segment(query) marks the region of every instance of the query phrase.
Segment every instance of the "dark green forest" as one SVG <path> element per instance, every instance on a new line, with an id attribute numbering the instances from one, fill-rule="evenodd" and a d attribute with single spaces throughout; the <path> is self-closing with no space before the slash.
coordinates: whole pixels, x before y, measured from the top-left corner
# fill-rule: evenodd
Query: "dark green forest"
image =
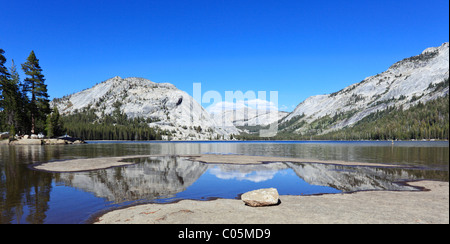
<path id="1" fill-rule="evenodd" d="M 449 95 L 430 101 L 425 104 L 419 102 L 417 105 L 406 110 L 401 109 L 403 108 L 389 107 L 383 111 L 371 114 L 351 127 L 338 131 L 329 133 L 322 136 L 322 138 L 352 140 L 386 140 L 437 139 L 448 140 L 449 136 Z"/>
<path id="2" fill-rule="evenodd" d="M 170 135 L 170 132 L 148 127 L 149 119 L 137 118 L 129 119 L 126 114 L 125 114 L 120 111 L 119 106 L 115 106 L 114 112 L 110 115 L 103 114 L 101 117 L 97 116 L 93 110 L 87 109 L 71 115 L 63 116 L 61 118 L 64 130 L 68 135 L 86 140 L 161 140 L 163 135 Z"/>

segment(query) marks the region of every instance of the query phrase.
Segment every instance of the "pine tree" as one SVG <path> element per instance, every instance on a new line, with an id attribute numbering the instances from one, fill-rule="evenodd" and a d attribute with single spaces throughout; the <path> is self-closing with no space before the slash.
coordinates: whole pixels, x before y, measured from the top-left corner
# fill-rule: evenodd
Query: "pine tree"
<path id="1" fill-rule="evenodd" d="M 31 116 L 31 132 L 32 134 L 36 133 L 36 126 L 39 121 L 45 121 L 46 115 L 50 113 L 49 101 L 49 97 L 47 93 L 47 85 L 43 82 L 45 82 L 44 76 L 42 73 L 42 69 L 39 64 L 39 61 L 36 57 L 34 51 L 31 52 L 26 62 L 22 64 L 22 68 L 25 73 L 28 77 L 24 81 L 23 86 L 23 90 L 24 94 L 31 93 L 31 99 L 29 104 L 29 108 Z"/>
<path id="2" fill-rule="evenodd" d="M 27 117 L 28 109 L 27 111 L 28 99 L 25 94 L 21 91 L 20 86 L 21 88 L 20 78 L 14 60 L 12 60 L 12 65 L 10 69 L 11 79 L 12 83 L 14 87 L 15 105 L 14 112 L 15 118 L 14 116 L 15 123 L 14 125 L 16 130 L 20 133 L 24 132 L 29 130 L 29 125 Z"/>
<path id="3" fill-rule="evenodd" d="M 62 122 L 60 119 L 60 115 L 58 110 L 56 106 L 53 109 L 52 113 L 47 116 L 46 125 L 47 136 L 50 138 L 55 136 L 62 135 L 63 131 L 63 127 Z"/>
<path id="4" fill-rule="evenodd" d="M 0 130 L 2 131 L 4 130 L 6 125 L 5 122 L 6 122 L 7 102 L 6 98 L 7 96 L 9 86 L 8 86 L 10 78 L 10 75 L 7 69 L 4 65 L 6 61 L 6 59 L 3 54 L 4 54 L 4 50 L 0 48 Z"/>
<path id="5" fill-rule="evenodd" d="M 6 52 L 4 50 L 0 48 L 0 81 L 2 81 L 2 82 L 6 79 L 8 79 L 10 78 L 10 74 L 9 74 L 7 69 L 4 65 L 6 61 L 6 59 L 3 54 Z M 1 84 L 3 84 L 4 83 L 0 83 Z M 0 88 L 2 88 L 1 86 Z M 1 89 L 0 91 L 2 91 Z"/>
<path id="6" fill-rule="evenodd" d="M 19 77 L 15 68 L 14 61 L 10 73 L 4 65 L 6 59 L 3 55 L 4 51 L 0 48 L 0 114 L 0 130 L 9 130 L 11 135 L 14 136 L 16 129 L 20 127 L 21 122 L 21 118 L 22 94 L 19 88 Z"/>

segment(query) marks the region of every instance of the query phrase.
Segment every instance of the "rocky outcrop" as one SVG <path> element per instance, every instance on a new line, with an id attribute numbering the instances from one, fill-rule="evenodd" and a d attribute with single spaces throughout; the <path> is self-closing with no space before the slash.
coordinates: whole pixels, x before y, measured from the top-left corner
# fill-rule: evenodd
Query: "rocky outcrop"
<path id="1" fill-rule="evenodd" d="M 277 189 L 273 188 L 269 188 L 265 189 L 261 189 L 252 191 L 245 193 L 241 196 L 241 199 L 246 205 L 254 207 L 268 206 L 277 205 L 279 202 L 279 195 Z"/>

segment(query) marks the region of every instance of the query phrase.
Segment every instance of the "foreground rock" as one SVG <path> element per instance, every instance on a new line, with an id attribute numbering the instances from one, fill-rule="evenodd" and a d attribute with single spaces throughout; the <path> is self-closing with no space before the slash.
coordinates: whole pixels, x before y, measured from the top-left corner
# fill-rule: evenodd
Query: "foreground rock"
<path id="1" fill-rule="evenodd" d="M 349 194 L 329 194 L 309 196 L 280 196 L 282 203 L 276 207 L 262 208 L 251 208 L 242 204 L 242 201 L 233 199 L 221 199 L 210 201 L 201 201 L 185 200 L 170 204 L 145 204 L 112 211 L 98 218 L 96 223 L 113 224 L 164 224 L 278 224 L 357 224 L 365 223 L 370 224 L 393 224 L 436 223 L 449 224 L 449 183 L 434 181 L 418 181 L 409 183 L 411 185 L 425 187 L 428 191 L 368 191 Z"/>
<path id="2" fill-rule="evenodd" d="M 268 206 L 277 205 L 279 201 L 279 195 L 277 189 L 273 188 L 269 188 L 265 189 L 261 189 L 252 191 L 245 193 L 241 196 L 241 199 L 246 205 L 254 207 Z"/>

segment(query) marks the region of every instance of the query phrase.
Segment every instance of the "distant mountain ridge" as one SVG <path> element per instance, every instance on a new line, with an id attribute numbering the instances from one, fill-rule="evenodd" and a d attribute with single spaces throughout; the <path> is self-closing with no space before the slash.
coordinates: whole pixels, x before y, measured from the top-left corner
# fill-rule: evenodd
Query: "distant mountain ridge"
<path id="1" fill-rule="evenodd" d="M 242 109 L 229 110 L 225 110 L 219 113 L 211 113 L 212 118 L 220 125 L 241 127 L 246 126 L 266 126 L 278 121 L 290 113 L 274 110 L 259 109 L 247 108 L 240 108 Z"/>
<path id="2" fill-rule="evenodd" d="M 369 77 L 358 83 L 349 86 L 337 92 L 330 94 L 313 96 L 300 103 L 293 112 L 280 121 L 279 127 L 282 131 L 300 134 L 325 134 L 329 132 L 339 130 L 353 125 L 367 116 L 378 111 L 382 111 L 392 106 L 408 109 L 409 107 L 448 95 L 449 59 L 449 43 L 447 42 L 438 47 L 427 48 L 419 55 L 404 59 L 394 64 L 386 71 L 377 75 Z M 318 125 L 321 119 L 327 117 L 333 118 L 326 124 Z M 447 81 L 446 86 L 441 86 Z"/>
<path id="3" fill-rule="evenodd" d="M 169 83 L 156 83 L 146 79 L 133 77 L 128 78 L 114 77 L 82 91 L 52 101 L 52 105 L 57 107 L 61 115 L 68 116 L 79 114 L 89 117 L 89 121 L 81 119 L 85 123 L 108 123 L 115 126 L 114 121 L 127 121 L 122 118 L 135 119 L 134 123 L 141 124 L 157 130 L 165 136 L 161 139 L 172 140 L 202 140 L 231 139 L 240 134 L 253 133 L 274 123 L 278 124 L 279 134 L 284 134 L 295 140 L 295 135 L 322 135 L 350 128 L 364 119 L 378 116 L 369 116 L 386 110 L 396 112 L 392 108 L 406 110 L 411 107 L 447 96 L 449 92 L 449 43 L 445 42 L 440 46 L 425 49 L 421 54 L 404 59 L 394 64 L 384 72 L 367 78 L 332 94 L 312 96 L 299 104 L 291 114 L 272 110 L 256 110 L 248 108 L 242 109 L 225 110 L 215 114 L 210 114 L 188 94 Z M 109 134 L 101 129 L 97 127 L 98 133 Z M 111 120 L 111 116 L 123 119 Z M 125 130 L 136 130 L 135 126 Z M 127 135 L 118 138 L 131 138 Z M 133 138 L 142 138 L 135 134 Z M 254 128 L 247 130 L 249 126 Z M 242 130 L 235 127 L 239 126 Z"/>

